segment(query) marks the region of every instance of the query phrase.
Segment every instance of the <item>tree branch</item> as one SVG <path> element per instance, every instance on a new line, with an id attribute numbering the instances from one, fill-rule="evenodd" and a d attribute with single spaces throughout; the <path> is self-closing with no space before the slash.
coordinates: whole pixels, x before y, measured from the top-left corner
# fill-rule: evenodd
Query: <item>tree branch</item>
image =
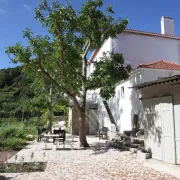
<path id="1" fill-rule="evenodd" d="M 89 40 L 88 41 L 86 45 L 85 44 L 84 52 L 82 56 L 83 60 L 85 58 L 89 50 L 91 44 Z"/>
<path id="2" fill-rule="evenodd" d="M 73 100 L 74 104 L 79 111 L 81 110 L 81 108 L 77 99 L 75 95 L 73 95 L 71 99 Z"/>
<path id="3" fill-rule="evenodd" d="M 41 64 L 39 61 L 38 65 L 42 73 L 46 75 L 46 78 L 47 76 L 56 87 L 57 85 L 57 88 L 64 91 L 67 95 L 71 97 L 73 94 L 71 93 L 65 88 L 59 85 L 57 81 L 47 72 Z"/>

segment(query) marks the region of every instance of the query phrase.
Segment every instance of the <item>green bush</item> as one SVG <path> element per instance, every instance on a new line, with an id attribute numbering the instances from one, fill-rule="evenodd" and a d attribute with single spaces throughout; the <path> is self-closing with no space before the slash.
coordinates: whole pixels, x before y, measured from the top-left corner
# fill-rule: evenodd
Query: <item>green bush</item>
<path id="1" fill-rule="evenodd" d="M 11 137 L 11 138 L 4 139 L 0 139 L 0 150 L 19 150 L 23 148 L 26 144 L 26 140 L 24 139 Z"/>
<path id="2" fill-rule="evenodd" d="M 0 137 L 9 138 L 13 138 L 13 137 L 25 139 L 26 135 L 23 131 L 23 130 L 22 126 L 17 124 L 18 125 L 14 124 L 13 125 L 5 126 L 0 128 Z"/>
<path id="3" fill-rule="evenodd" d="M 27 126 L 32 126 L 32 125 L 37 127 L 38 126 L 45 126 L 47 124 L 47 120 L 45 118 L 41 117 L 42 118 L 31 118 L 23 123 Z"/>
<path id="4" fill-rule="evenodd" d="M 35 137 L 37 133 L 37 129 L 36 124 L 37 120 L 33 121 L 23 122 L 14 121 L 14 120 L 9 123 L 11 121 L 1 121 L 0 126 L 0 150 L 7 150 L 5 149 L 12 150 L 17 150 L 23 148 L 27 141 L 34 140 Z M 31 134 L 34 137 L 27 136 Z"/>
<path id="5" fill-rule="evenodd" d="M 0 121 L 0 126 L 3 125 L 10 125 L 11 123 L 15 124 L 13 123 L 17 123 L 17 119 L 15 118 L 1 118 Z"/>

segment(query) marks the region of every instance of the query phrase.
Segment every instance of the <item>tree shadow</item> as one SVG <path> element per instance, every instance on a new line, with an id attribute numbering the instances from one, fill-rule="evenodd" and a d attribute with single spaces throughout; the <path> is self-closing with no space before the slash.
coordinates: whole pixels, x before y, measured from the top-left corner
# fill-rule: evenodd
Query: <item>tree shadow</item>
<path id="1" fill-rule="evenodd" d="M 159 120 L 161 118 L 158 114 L 158 112 L 157 110 L 160 105 L 159 101 L 155 100 L 150 103 L 146 103 L 147 101 L 141 98 L 141 91 L 133 88 L 130 88 L 131 93 L 130 98 L 132 108 L 131 111 L 131 123 L 133 126 L 133 118 L 136 113 L 138 115 L 137 128 L 138 129 L 144 129 L 144 138 L 147 139 L 151 137 L 151 139 L 153 140 L 153 144 L 154 142 L 161 143 L 162 135 L 162 126 Z M 141 75 L 137 75 L 133 77 L 132 77 L 130 81 L 131 87 L 135 86 L 135 85 L 143 83 L 143 79 L 142 79 Z"/>
<path id="2" fill-rule="evenodd" d="M 113 116 L 115 120 L 117 126 L 117 130 L 120 130 L 121 126 L 121 117 L 123 113 L 123 108 L 120 104 L 121 99 L 120 90 L 119 88 L 116 92 L 116 93 L 115 97 L 111 98 L 109 101 L 109 106 L 111 110 Z"/>
<path id="3" fill-rule="evenodd" d="M 112 150 L 117 151 L 121 152 L 125 150 L 123 149 L 116 149 L 111 147 L 105 143 L 99 142 L 93 142 L 95 143 L 91 144 L 90 148 L 93 152 L 92 151 L 92 155 L 97 155 L 107 153 L 108 151 L 114 149 Z"/>
<path id="4" fill-rule="evenodd" d="M 153 136 L 153 141 L 156 142 L 161 143 L 162 135 L 162 126 L 163 125 L 159 124 L 159 119 L 161 118 L 158 114 L 157 109 L 156 111 L 155 107 L 160 104 L 158 103 L 152 105 L 148 105 L 148 107 L 143 107 L 145 108 L 144 111 L 144 117 L 143 124 L 145 132 L 144 135 L 145 139 L 148 139 L 151 135 L 151 139 Z"/>
<path id="5" fill-rule="evenodd" d="M 140 91 L 133 88 L 129 88 L 130 94 L 129 100 L 131 104 L 131 120 L 130 118 L 132 129 L 133 127 L 133 118 L 135 114 L 138 116 L 137 127 L 137 129 L 143 128 L 142 125 L 144 112 L 143 114 L 143 105 L 141 100 L 140 99 L 141 95 Z M 132 87 L 138 84 L 144 83 L 143 82 L 142 75 L 140 73 L 136 74 L 137 75 L 131 77 L 130 82 L 130 87 Z"/>

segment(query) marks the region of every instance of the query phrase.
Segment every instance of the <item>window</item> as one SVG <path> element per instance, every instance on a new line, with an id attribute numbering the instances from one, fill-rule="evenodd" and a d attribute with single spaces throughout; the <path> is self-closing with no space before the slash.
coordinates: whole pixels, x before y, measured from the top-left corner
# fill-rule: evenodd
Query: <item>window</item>
<path id="1" fill-rule="evenodd" d="M 121 89 L 121 98 L 124 98 L 125 96 L 124 86 L 122 86 Z"/>

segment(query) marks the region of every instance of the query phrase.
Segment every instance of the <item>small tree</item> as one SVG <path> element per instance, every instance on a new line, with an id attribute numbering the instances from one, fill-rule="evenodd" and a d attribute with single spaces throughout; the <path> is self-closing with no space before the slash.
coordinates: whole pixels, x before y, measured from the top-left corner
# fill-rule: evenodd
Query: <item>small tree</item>
<path id="1" fill-rule="evenodd" d="M 48 130 L 50 131 L 52 130 L 53 116 L 54 112 L 54 108 L 56 104 L 60 104 L 62 105 L 67 104 L 67 101 L 63 93 L 61 92 L 48 81 L 48 79 L 46 80 L 38 76 L 34 82 L 35 95 L 34 100 L 39 101 L 42 109 L 43 106 L 46 109 L 48 109 Z"/>
<path id="2" fill-rule="evenodd" d="M 121 34 L 129 22 L 125 18 L 117 21 L 111 16 L 114 12 L 111 6 L 107 7 L 105 12 L 102 10 L 103 2 L 102 0 L 89 0 L 84 3 L 81 10 L 79 11 L 74 10 L 72 6 L 68 1 L 66 5 L 59 4 L 56 0 L 52 2 L 52 6 L 49 6 L 46 0 L 41 0 L 41 3 L 35 11 L 36 13 L 36 18 L 42 25 L 42 26 L 47 28 L 50 36 L 33 35 L 30 29 L 26 29 L 24 32 L 24 37 L 28 39 L 29 46 L 25 47 L 18 43 L 13 46 L 8 47 L 6 52 L 7 52 L 14 63 L 21 62 L 25 71 L 30 74 L 35 73 L 39 70 L 41 76 L 48 78 L 50 82 L 69 97 L 73 101 L 75 106 L 78 111 L 80 119 L 80 133 L 79 131 L 81 145 L 87 148 L 88 144 L 86 138 L 85 122 L 86 98 L 87 91 L 93 89 L 100 88 L 100 93 L 102 97 L 107 99 L 114 94 L 116 83 L 128 77 L 129 66 L 124 66 L 123 56 L 119 54 L 107 53 L 102 57 L 101 61 L 96 64 L 96 69 L 89 79 L 87 76 L 87 57 L 88 53 L 95 49 L 101 48 L 102 43 L 110 37 L 115 38 L 117 34 Z M 76 99 L 78 97 L 82 98 L 80 102 Z"/>

